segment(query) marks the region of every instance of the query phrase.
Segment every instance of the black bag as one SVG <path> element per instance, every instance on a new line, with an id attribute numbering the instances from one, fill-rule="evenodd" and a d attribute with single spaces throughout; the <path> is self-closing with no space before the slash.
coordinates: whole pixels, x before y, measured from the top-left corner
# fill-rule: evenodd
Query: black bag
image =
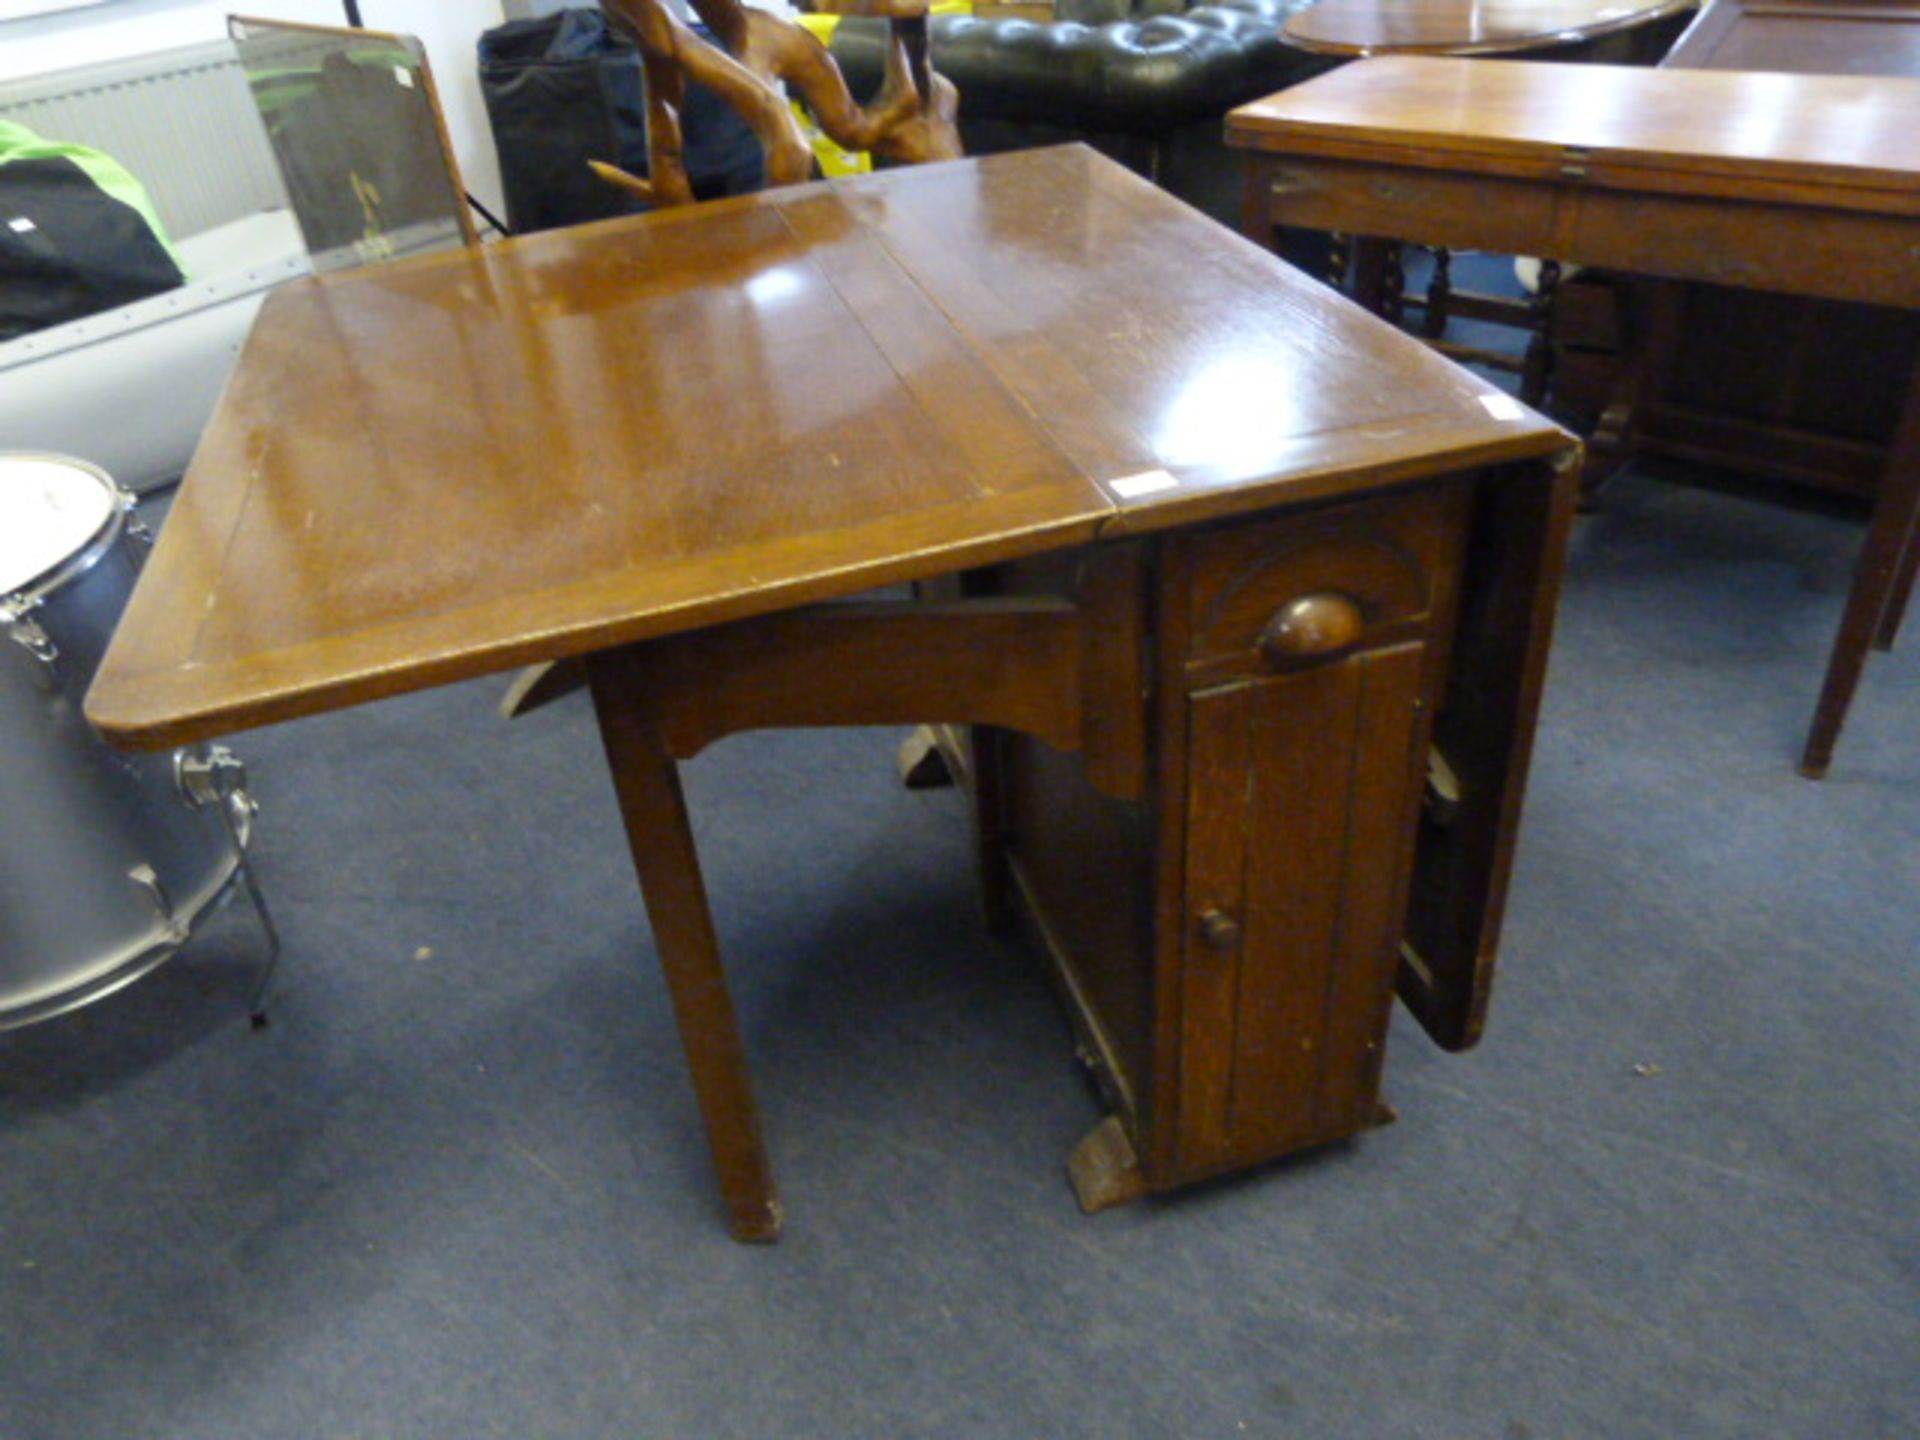
<path id="1" fill-rule="evenodd" d="M 568 9 L 549 16 L 509 23 L 484 32 L 479 41 L 480 81 L 498 156 L 509 225 L 515 234 L 643 210 L 641 202 L 591 173 L 586 161 L 598 160 L 644 176 L 647 163 L 645 101 L 640 53 L 630 41 L 614 32 L 599 10 Z"/>
<path id="2" fill-rule="evenodd" d="M 184 277 L 164 244 L 137 208 L 107 194 L 77 162 L 63 156 L 33 156 L 0 163 L 0 342 L 135 301 L 182 285 Z"/>
<path id="3" fill-rule="evenodd" d="M 509 226 L 518 233 L 641 211 L 646 205 L 590 172 L 587 160 L 600 160 L 641 176 L 648 174 L 644 72 L 639 48 L 597 9 L 573 8 L 535 19 L 513 22 L 484 32 L 479 40 L 480 80 L 500 166 Z M 685 160 L 697 195 L 742 194 L 763 184 L 764 162 L 752 132 L 712 91 L 690 85 L 682 119 Z"/>

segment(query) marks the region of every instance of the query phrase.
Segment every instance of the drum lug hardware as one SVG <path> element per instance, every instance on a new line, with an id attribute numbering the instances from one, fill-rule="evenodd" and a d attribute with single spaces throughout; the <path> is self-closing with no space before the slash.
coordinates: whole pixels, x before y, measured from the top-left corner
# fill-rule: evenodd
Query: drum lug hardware
<path id="1" fill-rule="evenodd" d="M 176 945 L 183 943 L 188 935 L 188 925 L 176 915 L 156 872 L 151 866 L 143 863 L 128 871 L 129 878 L 145 890 L 156 911 L 167 942 Z"/>
<path id="2" fill-rule="evenodd" d="M 0 623 L 5 625 L 11 638 L 43 664 L 51 666 L 59 659 L 58 647 L 42 626 L 32 619 L 30 613 L 41 601 L 36 597 L 25 600 L 11 600 L 0 607 Z"/>
<path id="3" fill-rule="evenodd" d="M 125 534 L 131 539 L 139 542 L 147 550 L 151 550 L 155 543 L 155 537 L 151 529 L 136 511 L 134 497 L 128 495 L 125 510 Z"/>

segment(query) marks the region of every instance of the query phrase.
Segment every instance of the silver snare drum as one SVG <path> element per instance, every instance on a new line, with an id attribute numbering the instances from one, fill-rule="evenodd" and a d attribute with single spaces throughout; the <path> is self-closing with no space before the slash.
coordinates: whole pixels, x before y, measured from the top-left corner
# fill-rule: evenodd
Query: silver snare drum
<path id="1" fill-rule="evenodd" d="M 145 532 L 132 515 L 133 499 L 91 464 L 56 455 L 0 453 L 0 1030 L 48 1018 L 110 993 L 169 958 L 243 870 L 251 809 L 236 763 L 223 751 L 131 756 L 108 747 L 82 715 L 82 701 L 132 588 Z"/>

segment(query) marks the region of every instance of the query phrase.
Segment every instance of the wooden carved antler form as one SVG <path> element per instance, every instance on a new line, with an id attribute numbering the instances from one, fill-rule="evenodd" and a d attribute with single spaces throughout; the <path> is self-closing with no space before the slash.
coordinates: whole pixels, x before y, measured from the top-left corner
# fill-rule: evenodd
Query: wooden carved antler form
<path id="1" fill-rule="evenodd" d="M 642 52 L 647 84 L 650 178 L 644 179 L 596 161 L 594 171 L 658 206 L 684 204 L 694 199 L 686 168 L 679 118 L 688 80 L 709 86 L 743 119 L 763 146 L 769 186 L 802 182 L 813 175 L 813 154 L 803 128 L 780 90 L 783 83 L 800 96 L 822 131 L 843 147 L 906 163 L 959 157 L 956 90 L 927 65 L 926 0 L 837 0 L 832 10 L 888 18 L 892 27 L 885 84 L 871 106 L 857 106 L 828 50 L 799 24 L 733 0 L 691 0 L 694 9 L 720 42 L 717 46 L 698 36 L 660 0 L 607 0 L 603 7 L 635 40 Z"/>

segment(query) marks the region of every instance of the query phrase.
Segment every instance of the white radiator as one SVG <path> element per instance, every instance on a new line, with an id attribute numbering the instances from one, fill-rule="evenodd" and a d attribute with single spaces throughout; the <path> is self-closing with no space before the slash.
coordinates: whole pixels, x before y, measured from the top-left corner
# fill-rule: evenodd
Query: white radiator
<path id="1" fill-rule="evenodd" d="M 146 186 L 171 237 L 181 239 L 263 210 L 284 208 L 288 202 L 267 138 L 233 45 L 223 40 L 0 83 L 0 117 L 17 121 L 47 139 L 89 145 L 114 157 Z"/>
<path id="2" fill-rule="evenodd" d="M 261 301 L 272 287 L 310 268 L 263 127 L 232 45 L 222 41 L 0 83 L 0 113 L 48 139 L 87 145 L 110 154 L 144 183 L 188 271 L 188 285 L 155 297 L 0 344 L 0 450 L 51 450 L 89 460 L 129 489 L 144 490 L 181 475 Z"/>

